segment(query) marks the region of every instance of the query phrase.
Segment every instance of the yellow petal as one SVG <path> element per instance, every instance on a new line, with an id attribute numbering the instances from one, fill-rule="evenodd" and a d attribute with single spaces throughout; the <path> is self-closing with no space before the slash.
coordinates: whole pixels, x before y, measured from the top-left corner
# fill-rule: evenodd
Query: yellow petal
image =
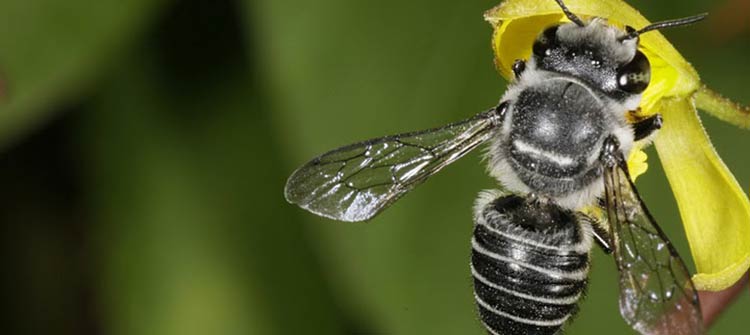
<path id="1" fill-rule="evenodd" d="M 628 159 L 627 163 L 629 172 L 631 179 L 635 182 L 636 178 L 647 171 L 648 167 L 647 160 L 647 154 L 638 146 L 633 148 Z"/>
<path id="2" fill-rule="evenodd" d="M 747 197 L 731 173 L 718 156 L 704 130 L 691 99 L 665 99 L 661 101 L 659 109 L 664 119 L 664 123 L 654 142 L 663 166 L 677 201 L 698 274 L 693 277 L 696 288 L 703 290 L 720 290 L 731 286 L 747 271 L 750 264 L 750 204 Z"/>
<path id="3" fill-rule="evenodd" d="M 553 0 L 508 0 L 485 13 L 485 19 L 495 27 L 492 44 L 495 52 L 495 63 L 501 74 L 508 80 L 512 77 L 511 66 L 516 59 L 527 59 L 531 54 L 531 47 L 535 38 L 545 28 L 553 23 L 567 20 L 558 5 Z M 656 112 L 654 108 L 660 98 L 677 96 L 686 97 L 693 94 L 701 85 L 696 71 L 664 37 L 659 31 L 652 31 L 641 36 L 640 48 L 650 61 L 652 68 L 652 80 L 644 95 L 642 106 L 644 115 L 650 115 Z M 637 28 L 644 27 L 650 23 L 636 10 L 621 0 L 566 0 L 566 5 L 577 15 L 583 17 L 600 17 L 609 19 L 610 23 L 620 26 L 628 25 Z"/>

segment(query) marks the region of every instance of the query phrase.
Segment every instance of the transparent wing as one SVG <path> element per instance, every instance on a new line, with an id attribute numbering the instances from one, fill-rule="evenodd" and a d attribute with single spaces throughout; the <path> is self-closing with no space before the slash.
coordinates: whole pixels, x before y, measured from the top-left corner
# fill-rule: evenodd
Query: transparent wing
<path id="1" fill-rule="evenodd" d="M 492 131 L 499 123 L 499 114 L 493 109 L 469 119 L 442 127 L 429 130 L 384 137 L 361 142 L 330 151 L 312 160 L 294 172 L 288 180 L 285 189 L 286 200 L 315 214 L 332 219 L 351 222 L 368 220 L 380 212 L 406 193 L 442 168 L 458 159 L 488 139 Z"/>
<path id="2" fill-rule="evenodd" d="M 640 197 L 627 172 L 627 166 L 620 152 L 616 164 L 604 170 L 606 211 L 614 247 L 614 254 L 620 275 L 620 308 L 623 318 L 637 331 L 642 334 L 704 334 L 701 311 L 697 294 L 686 266 L 664 233 L 657 225 Z"/>

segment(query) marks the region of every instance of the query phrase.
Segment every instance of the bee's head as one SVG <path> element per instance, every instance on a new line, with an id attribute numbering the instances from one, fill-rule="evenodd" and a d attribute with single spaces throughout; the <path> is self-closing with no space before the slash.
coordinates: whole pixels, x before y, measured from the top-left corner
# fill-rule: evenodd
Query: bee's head
<path id="1" fill-rule="evenodd" d="M 571 22 L 559 24 L 549 27 L 542 32 L 534 43 L 532 60 L 535 66 L 540 69 L 572 75 L 600 88 L 606 92 L 625 97 L 644 92 L 650 81 L 650 63 L 644 54 L 638 50 L 639 36 L 652 30 L 689 24 L 705 18 L 706 14 L 686 18 L 655 23 L 638 30 L 628 26 L 624 31 L 608 23 L 606 19 L 596 18 L 584 21 L 569 10 L 561 0 L 556 0 L 564 13 Z"/>
<path id="2" fill-rule="evenodd" d="M 537 68 L 549 71 L 569 74 L 585 81 L 610 93 L 637 94 L 643 92 L 650 82 L 650 65 L 648 60 L 642 52 L 638 50 L 638 37 L 625 38 L 629 33 L 608 24 L 605 19 L 595 18 L 580 26 L 574 22 L 560 24 L 549 27 L 542 32 L 533 44 L 533 59 Z"/>

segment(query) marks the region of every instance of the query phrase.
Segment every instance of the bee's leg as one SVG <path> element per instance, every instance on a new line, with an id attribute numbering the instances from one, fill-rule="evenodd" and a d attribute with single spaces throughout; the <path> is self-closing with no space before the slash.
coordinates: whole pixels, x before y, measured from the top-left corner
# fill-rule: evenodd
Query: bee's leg
<path id="1" fill-rule="evenodd" d="M 614 251 L 610 243 L 611 237 L 608 231 L 607 231 L 598 224 L 592 224 L 594 240 L 601 248 L 606 254 L 610 254 Z"/>
<path id="2" fill-rule="evenodd" d="M 521 74 L 522 74 L 526 67 L 526 64 L 524 60 L 520 59 L 516 60 L 512 66 L 512 70 L 514 74 L 516 79 L 520 78 Z"/>
<path id="3" fill-rule="evenodd" d="M 663 120 L 660 114 L 656 114 L 652 116 L 641 120 L 633 124 L 633 129 L 635 137 L 634 140 L 639 141 L 652 135 L 654 132 L 662 127 Z"/>
<path id="4" fill-rule="evenodd" d="M 592 227 L 592 231 L 594 240 L 605 253 L 609 254 L 613 252 L 613 249 L 611 245 L 611 237 L 608 231 L 602 227 L 598 220 L 591 216 L 583 213 L 578 211 L 578 221 L 587 224 Z"/>

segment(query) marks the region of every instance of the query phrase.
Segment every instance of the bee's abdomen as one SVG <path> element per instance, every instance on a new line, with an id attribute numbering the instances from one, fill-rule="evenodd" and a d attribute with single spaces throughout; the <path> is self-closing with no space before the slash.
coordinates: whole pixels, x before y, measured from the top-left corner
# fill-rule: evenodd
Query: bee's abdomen
<path id="1" fill-rule="evenodd" d="M 475 227 L 472 242 L 472 256 L 471 263 L 475 295 L 480 317 L 490 334 L 557 334 L 562 326 L 577 310 L 577 304 L 586 287 L 591 243 L 590 234 L 582 230 L 589 228 L 579 224 L 572 212 L 564 210 L 555 205 L 535 203 L 516 196 L 504 196 L 477 208 Z"/>

